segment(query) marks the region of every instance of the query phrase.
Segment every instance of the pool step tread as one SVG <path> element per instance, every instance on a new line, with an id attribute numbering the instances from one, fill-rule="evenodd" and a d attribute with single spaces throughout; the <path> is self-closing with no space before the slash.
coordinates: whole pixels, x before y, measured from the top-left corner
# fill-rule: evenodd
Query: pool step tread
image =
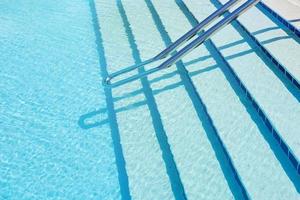
<path id="1" fill-rule="evenodd" d="M 175 66 L 148 77 L 160 115 L 179 173 L 186 193 L 187 199 L 197 199 L 202 198 L 215 199 L 221 196 L 224 199 L 232 199 L 233 197 L 227 183 L 214 151 L 209 141 L 206 136 L 207 129 L 198 118 L 197 113 L 189 96 L 182 80 Z M 133 2 L 129 0 L 123 0 L 123 5 L 129 20 L 132 31 L 142 59 L 147 59 L 166 47 L 157 29 L 153 16 L 149 9 L 148 5 L 144 2 Z M 147 27 L 141 25 L 141 19 Z M 169 74 L 168 78 L 164 78 L 165 74 Z M 156 63 L 150 67 L 155 67 Z M 155 46 L 152 45 L 155 40 Z"/>
<path id="2" fill-rule="evenodd" d="M 267 55 L 286 76 L 289 79 L 293 82 L 298 89 L 300 89 L 300 64 L 298 60 L 300 56 L 300 38 L 296 36 L 288 29 L 282 24 L 280 24 L 279 20 L 270 14 L 268 15 L 262 11 L 266 11 L 260 3 L 257 6 L 250 10 L 246 13 L 238 18 L 238 20 L 249 34 L 253 35 L 252 36 L 263 49 Z M 253 17 L 259 18 L 259 21 L 253 20 L 252 21 Z M 220 0 L 221 3 L 224 3 L 228 0 Z"/>
<path id="3" fill-rule="evenodd" d="M 270 194 L 272 198 L 282 198 L 282 195 L 292 195 L 288 198 L 297 199 L 297 192 L 292 182 L 282 169 L 281 164 L 274 155 L 270 147 L 263 138 L 263 135 L 272 134 L 258 117 L 258 115 L 248 101 L 245 109 L 230 87 L 228 81 L 228 77 L 222 77 L 220 68 L 218 74 L 216 69 L 210 70 L 204 73 L 193 77 L 194 71 L 201 71 L 201 61 L 191 69 L 192 65 L 187 67 L 198 90 L 199 94 L 204 93 L 202 97 L 215 124 L 228 150 L 231 154 L 237 170 L 240 171 L 240 176 L 250 195 L 257 196 Z M 185 1 L 185 3 L 195 16 L 200 20 L 204 17 L 203 13 L 208 11 L 208 6 L 195 1 Z M 280 178 L 274 176 L 273 182 L 269 177 L 278 172 L 281 172 Z M 289 185 L 289 192 L 280 189 L 283 185 Z M 241 129 L 240 137 L 229 137 L 235 134 Z M 185 61 L 190 55 L 183 59 L 185 63 L 193 63 L 193 59 Z M 243 142 L 238 139 L 244 137 L 246 132 L 248 137 Z M 263 178 L 260 182 L 252 179 L 258 174 L 257 178 Z M 203 61 L 203 67 L 202 71 L 205 71 L 205 66 L 211 66 Z M 255 189 L 257 187 L 265 190 L 263 194 Z M 255 122 L 261 122 L 257 125 L 250 119 L 255 115 Z M 197 55 L 204 55 L 200 53 L 193 52 L 195 61 Z M 205 11 L 198 10 L 201 7 L 206 7 Z M 251 165 L 258 165 L 253 168 L 254 172 L 251 171 Z M 226 37 L 224 33 L 220 33 L 222 38 Z M 241 91 L 239 88 L 239 95 L 244 96 Z M 247 155 L 254 155 L 253 160 Z M 220 116 L 222 112 L 224 117 L 222 119 Z M 250 168 L 242 166 L 248 164 Z M 211 12 L 215 9 L 211 6 Z M 245 156 L 250 160 L 244 160 Z M 209 73 L 216 73 L 210 76 Z M 226 74 L 230 74 L 227 69 Z M 216 91 L 214 94 L 210 91 Z M 236 147 L 241 144 L 240 148 Z M 234 85 L 238 85 L 237 81 Z M 242 121 L 235 121 L 237 119 Z M 247 171 L 241 172 L 246 169 Z M 226 34 L 232 34 L 228 32 Z M 200 46 L 198 49 L 202 49 Z M 261 161 L 256 160 L 261 159 Z"/>

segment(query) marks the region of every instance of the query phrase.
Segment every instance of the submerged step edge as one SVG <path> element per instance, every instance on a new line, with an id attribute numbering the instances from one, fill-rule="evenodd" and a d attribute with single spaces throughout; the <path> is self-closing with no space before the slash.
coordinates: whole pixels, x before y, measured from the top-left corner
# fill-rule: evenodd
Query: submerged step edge
<path id="1" fill-rule="evenodd" d="M 300 37 L 300 29 L 297 28 L 287 20 L 276 12 L 269 7 L 269 6 L 262 2 L 260 2 L 259 5 L 269 13 L 276 18 L 287 28 L 297 36 Z"/>

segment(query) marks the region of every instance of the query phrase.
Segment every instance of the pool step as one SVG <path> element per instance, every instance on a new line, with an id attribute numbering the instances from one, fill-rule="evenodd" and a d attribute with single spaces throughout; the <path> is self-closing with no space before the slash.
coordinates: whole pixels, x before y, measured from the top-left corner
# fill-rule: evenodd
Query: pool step
<path id="1" fill-rule="evenodd" d="M 221 138 L 233 161 L 235 167 L 240 176 L 243 183 L 251 198 L 255 197 L 260 198 L 264 197 L 271 198 L 281 198 L 283 190 L 278 189 L 283 185 L 289 185 L 289 192 L 285 193 L 287 198 L 296 199 L 297 195 L 294 184 L 290 179 L 294 179 L 296 173 L 290 174 L 290 177 L 286 175 L 292 168 L 288 160 L 284 155 L 282 151 L 278 151 L 276 143 L 274 139 L 270 137 L 271 133 L 263 122 L 249 101 L 245 100 L 246 96 L 240 87 L 238 82 L 234 80 L 234 77 L 226 67 L 227 63 L 224 63 L 220 55 L 216 55 L 216 51 L 212 45 L 208 44 L 204 47 L 199 47 L 190 55 L 183 59 L 187 69 L 190 73 L 191 77 L 198 92 L 204 103 Z M 170 7 L 174 16 L 170 14 L 172 12 L 159 13 L 169 33 L 175 40 L 181 32 L 183 27 L 178 27 L 171 22 L 174 20 L 181 24 L 184 24 L 184 17 L 182 14 L 175 12 L 176 8 L 171 7 L 172 3 L 168 2 L 165 6 L 159 4 L 153 0 L 157 5 L 157 9 L 167 10 L 162 7 Z M 205 11 L 209 13 L 213 11 L 213 7 L 208 10 L 207 4 L 203 5 L 199 2 L 188 1 L 187 4 L 199 13 L 204 12 L 198 8 L 205 7 Z M 183 3 L 177 3 L 184 13 L 188 16 L 188 11 L 184 11 Z M 274 172 L 279 177 L 273 177 L 273 181 L 270 178 Z M 286 166 L 283 170 L 281 165 Z"/>
<path id="2" fill-rule="evenodd" d="M 286 26 L 277 18 L 269 13 L 264 4 L 259 4 L 254 8 L 252 9 L 243 16 L 239 17 L 237 20 L 242 28 L 250 35 L 263 51 L 267 56 L 284 75 L 288 79 L 300 90 L 300 64 L 297 59 L 300 57 L 300 38 Z M 259 22 L 251 19 L 254 17 L 259 18 Z M 226 3 L 226 0 L 220 0 L 221 3 Z"/>

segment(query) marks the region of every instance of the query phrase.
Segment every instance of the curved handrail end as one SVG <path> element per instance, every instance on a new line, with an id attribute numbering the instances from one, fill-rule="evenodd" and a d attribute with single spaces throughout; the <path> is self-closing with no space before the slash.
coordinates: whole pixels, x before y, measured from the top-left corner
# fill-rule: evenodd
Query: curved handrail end
<path id="1" fill-rule="evenodd" d="M 103 79 L 102 85 L 105 87 L 110 88 L 112 87 L 111 81 L 113 77 L 112 77 L 108 75 L 107 77 Z"/>

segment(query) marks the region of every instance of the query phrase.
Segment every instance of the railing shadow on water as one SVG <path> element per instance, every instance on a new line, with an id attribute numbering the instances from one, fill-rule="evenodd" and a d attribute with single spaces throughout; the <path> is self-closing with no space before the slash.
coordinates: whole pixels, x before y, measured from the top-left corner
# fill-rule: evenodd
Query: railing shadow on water
<path id="1" fill-rule="evenodd" d="M 98 120 L 99 117 L 103 115 L 107 115 L 108 110 L 105 108 L 100 108 L 100 109 L 89 112 L 80 116 L 78 121 L 78 125 L 83 129 L 89 129 L 103 126 L 104 125 L 109 124 L 109 120 L 106 116 L 106 119 Z M 159 89 L 152 90 L 153 95 L 155 96 L 161 93 L 169 91 L 177 88 L 183 85 L 183 81 L 179 81 L 179 82 L 167 85 Z M 135 109 L 141 106 L 147 105 L 147 101 L 143 101 L 137 102 L 130 104 L 126 106 L 120 107 L 114 110 L 115 113 L 127 111 L 131 109 Z M 127 98 L 131 98 L 140 94 L 144 93 L 143 89 L 139 89 L 137 90 L 121 95 L 123 96 L 118 96 L 113 98 L 113 102 L 117 102 Z M 149 81 L 150 84 L 159 82 L 160 81 L 165 80 L 179 74 L 178 73 L 177 71 L 173 71 L 175 72 L 168 73 L 160 76 Z M 218 66 L 217 65 L 213 65 L 202 69 L 196 70 L 188 74 L 192 77 L 199 75 L 199 74 L 208 72 L 218 68 Z M 195 61 L 193 61 L 194 64 L 198 63 Z"/>

